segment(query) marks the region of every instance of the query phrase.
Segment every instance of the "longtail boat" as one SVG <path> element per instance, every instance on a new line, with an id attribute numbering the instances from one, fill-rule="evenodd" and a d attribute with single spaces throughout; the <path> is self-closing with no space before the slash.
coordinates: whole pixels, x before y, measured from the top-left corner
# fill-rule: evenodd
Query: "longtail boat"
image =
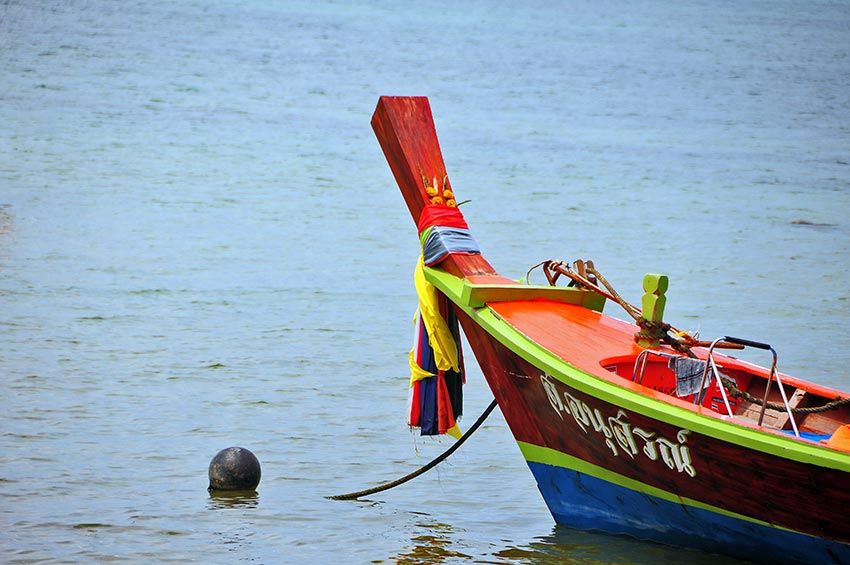
<path id="1" fill-rule="evenodd" d="M 423 97 L 381 97 L 372 119 L 373 128 L 419 232 L 424 254 L 418 273 L 440 300 L 438 311 L 445 317 L 457 319 L 556 523 L 574 528 L 607 532 L 764 562 L 850 563 L 850 394 L 777 372 L 774 348 L 750 339 L 727 336 L 708 342 L 678 331 L 662 320 L 668 278 L 652 273 L 644 278 L 641 308 L 628 304 L 589 261 L 541 263 L 549 284 L 532 285 L 499 275 L 480 252 L 457 204 L 457 198 L 445 168 L 428 100 Z M 721 351 L 760 348 L 770 361 L 764 368 Z M 624 321 L 601 311 L 606 307 L 622 306 L 633 321 Z M 449 407 L 448 421 L 441 425 L 441 432 L 455 424 Z M 436 371 L 441 378 L 452 371 Z"/>

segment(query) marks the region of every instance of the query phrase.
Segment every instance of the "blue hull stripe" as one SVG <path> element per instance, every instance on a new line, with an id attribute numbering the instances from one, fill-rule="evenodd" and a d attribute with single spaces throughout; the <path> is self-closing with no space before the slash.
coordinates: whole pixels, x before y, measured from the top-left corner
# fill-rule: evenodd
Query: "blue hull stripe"
<path id="1" fill-rule="evenodd" d="M 629 489 L 589 475 L 566 468 L 528 461 L 528 465 L 537 481 L 538 487 L 556 522 L 572 528 L 620 534 L 677 546 L 685 546 L 713 553 L 721 553 L 751 560 L 777 563 L 850 563 L 850 545 L 822 539 L 788 530 L 776 528 L 716 513 L 706 509 L 683 505 Z"/>

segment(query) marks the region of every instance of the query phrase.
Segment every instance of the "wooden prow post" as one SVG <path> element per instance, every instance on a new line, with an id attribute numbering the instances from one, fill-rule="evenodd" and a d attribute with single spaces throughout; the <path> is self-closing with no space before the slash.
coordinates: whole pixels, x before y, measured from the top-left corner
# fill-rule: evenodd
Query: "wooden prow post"
<path id="1" fill-rule="evenodd" d="M 439 189 L 447 188 L 453 190 L 447 176 L 428 99 L 424 97 L 403 97 L 381 96 L 371 121 L 372 126 L 413 219 L 417 223 L 423 208 L 432 201 L 426 191 L 426 184 L 431 185 L 436 178 Z M 442 262 L 440 267 L 457 276 L 483 276 L 503 282 L 508 279 L 497 275 L 491 265 L 480 255 L 452 255 Z"/>
<path id="2" fill-rule="evenodd" d="M 381 96 L 371 121 L 372 126 L 412 216 L 417 222 L 422 209 L 429 200 L 423 180 L 437 178 L 441 183 L 447 175 L 437 136 L 429 102 L 426 97 L 401 97 Z"/>

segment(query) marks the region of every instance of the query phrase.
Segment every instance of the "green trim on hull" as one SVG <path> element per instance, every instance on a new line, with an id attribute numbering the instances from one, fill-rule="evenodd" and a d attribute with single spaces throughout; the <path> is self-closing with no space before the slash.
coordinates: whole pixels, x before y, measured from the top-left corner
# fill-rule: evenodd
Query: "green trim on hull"
<path id="1" fill-rule="evenodd" d="M 583 306 L 592 310 L 601 312 L 605 303 L 605 298 L 593 292 L 574 288 L 515 284 L 494 285 L 488 284 L 474 284 L 461 280 L 462 285 L 461 294 L 461 301 L 468 306 L 475 308 L 483 307 L 486 303 L 529 300 L 545 300 Z"/>
<path id="2" fill-rule="evenodd" d="M 729 517 L 773 528 L 789 531 L 795 531 L 783 527 L 707 504 L 663 490 L 608 470 L 556 450 L 518 441 L 517 443 L 526 461 L 564 468 L 576 471 L 625 488 L 671 502 L 705 510 Z M 809 535 L 799 532 L 794 532 L 803 535 Z"/>
<path id="3" fill-rule="evenodd" d="M 468 301 L 469 292 L 464 290 L 469 283 L 440 269 L 425 267 L 425 278 L 435 286 L 500 343 L 517 355 L 568 386 L 612 404 L 648 417 L 750 449 L 792 460 L 850 473 L 850 455 L 808 444 L 792 438 L 739 425 L 647 397 L 579 369 L 528 338 L 485 306 L 477 307 Z"/>

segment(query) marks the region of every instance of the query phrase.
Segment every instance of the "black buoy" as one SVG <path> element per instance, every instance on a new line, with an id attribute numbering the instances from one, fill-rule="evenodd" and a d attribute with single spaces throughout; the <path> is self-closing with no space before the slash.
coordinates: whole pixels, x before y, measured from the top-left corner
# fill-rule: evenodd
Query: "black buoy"
<path id="1" fill-rule="evenodd" d="M 254 491 L 261 480 L 261 468 L 258 459 L 250 450 L 240 447 L 229 447 L 218 452 L 209 464 L 209 491 Z"/>

